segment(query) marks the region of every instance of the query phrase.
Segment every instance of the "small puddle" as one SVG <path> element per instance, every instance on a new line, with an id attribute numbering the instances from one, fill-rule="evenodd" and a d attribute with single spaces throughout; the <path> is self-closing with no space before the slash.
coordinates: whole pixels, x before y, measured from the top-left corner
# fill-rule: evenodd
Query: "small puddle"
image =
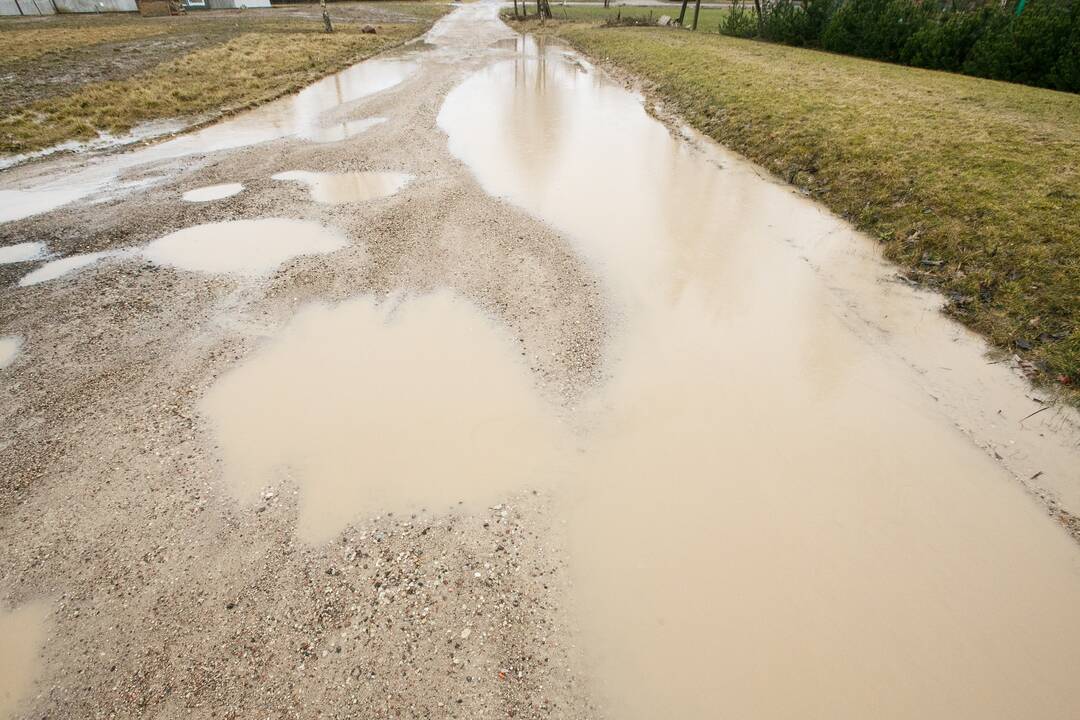
<path id="1" fill-rule="evenodd" d="M 300 255 L 332 253 L 349 243 L 343 234 L 315 222 L 291 219 L 266 219 L 230 221 L 198 225 L 172 233 L 149 243 L 140 251 L 142 256 L 157 265 L 198 272 L 231 274 L 249 277 L 264 277 L 271 274 L 287 261 Z"/>
<path id="2" fill-rule="evenodd" d="M 472 305 L 449 292 L 382 302 L 363 297 L 334 306 L 316 305 L 304 308 L 274 340 L 239 367 L 218 379 L 201 406 L 213 425 L 224 456 L 227 478 L 242 498 L 253 499 L 261 488 L 277 483 L 279 471 L 288 471 L 300 487 L 299 536 L 308 542 L 323 542 L 361 515 L 454 507 L 462 500 L 472 507 L 501 500 L 508 492 L 551 483 L 551 469 L 562 440 L 560 428 L 538 396 L 515 341 Z"/>
<path id="3" fill-rule="evenodd" d="M 182 200 L 190 202 L 208 202 L 235 196 L 244 190 L 244 186 L 240 183 L 229 183 L 197 188 L 183 193 Z"/>
<path id="4" fill-rule="evenodd" d="M 3 247 L 0 247 L 0 264 L 8 264 L 12 263 L 33 261 L 41 259 L 47 254 L 47 249 L 45 243 L 41 242 L 26 242 Z"/>
<path id="5" fill-rule="evenodd" d="M 855 314 L 884 318 L 918 309 L 918 334 L 950 325 L 911 291 L 894 291 L 877 264 L 854 268 L 877 279 L 837 290 L 799 252 L 819 238 L 839 238 L 834 251 L 845 255 L 868 241 L 789 189 L 765 180 L 738 158 L 717 152 L 723 167 L 679 141 L 646 113 L 639 98 L 558 52 L 533 52 L 524 47 L 520 56 L 477 73 L 450 92 L 437 118 L 453 154 L 469 165 L 483 186 L 559 229 L 600 277 L 618 318 L 608 349 L 608 381 L 598 394 L 579 478 L 568 500 L 573 573 L 584 634 L 574 642 L 587 650 L 613 718 L 1074 718 L 1080 663 L 1080 550 L 1007 473 L 953 425 L 904 357 L 934 363 L 905 337 L 877 334 Z M 988 367 L 978 344 L 968 341 L 966 354 L 953 354 L 953 372 L 985 378 Z M 1076 450 L 1059 450 L 1062 465 L 1076 481 Z M 983 390 L 988 402 L 997 402 L 993 383 Z"/>
<path id="6" fill-rule="evenodd" d="M 0 719 L 15 718 L 20 702 L 26 698 L 33 683 L 40 660 L 39 655 L 45 641 L 45 629 L 49 614 L 47 606 L 42 603 L 31 603 L 10 611 L 0 608 Z"/>
<path id="7" fill-rule="evenodd" d="M 272 175 L 273 179 L 281 181 L 295 181 L 308 186 L 312 200 L 320 203 L 333 204 L 360 202 L 387 197 L 396 193 L 406 186 L 413 178 L 409 174 L 393 172 L 376 172 L 330 173 L 303 171 L 289 171 Z"/>
<path id="8" fill-rule="evenodd" d="M 0 336 L 0 369 L 6 368 L 14 362 L 20 352 L 23 342 L 22 338 L 18 336 Z"/>
<path id="9" fill-rule="evenodd" d="M 79 254 L 51 261 L 21 278 L 18 284 L 24 287 L 54 280 L 86 268 L 113 254 L 107 251 Z"/>

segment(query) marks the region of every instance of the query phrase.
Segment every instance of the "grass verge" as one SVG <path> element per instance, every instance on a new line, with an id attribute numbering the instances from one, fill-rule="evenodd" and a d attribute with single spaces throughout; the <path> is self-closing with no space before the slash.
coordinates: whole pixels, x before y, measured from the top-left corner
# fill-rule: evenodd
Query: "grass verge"
<path id="1" fill-rule="evenodd" d="M 609 8 L 605 8 L 600 4 L 589 6 L 552 5 L 552 13 L 555 19 L 564 22 L 576 22 L 599 23 L 620 19 L 637 18 L 644 20 L 651 19 L 655 22 L 663 15 L 677 20 L 681 6 L 679 2 L 661 6 L 617 6 L 613 4 Z M 698 31 L 718 32 L 719 23 L 727 13 L 727 9 L 713 8 L 703 8 L 698 23 Z M 694 15 L 694 6 L 691 2 L 687 8 L 685 20 L 687 27 L 691 25 Z M 512 11 L 503 10 L 503 14 L 512 18 Z"/>
<path id="2" fill-rule="evenodd" d="M 404 12 L 416 19 L 412 22 L 379 23 L 375 34 L 361 32 L 366 22 L 336 22 L 334 34 L 323 34 L 321 20 L 270 14 L 248 20 L 240 15 L 223 19 L 235 31 L 215 37 L 215 42 L 181 51 L 123 78 L 90 83 L 25 104 L 0 108 L 0 153 L 23 153 L 46 148 L 71 140 L 90 140 L 102 133 L 122 134 L 147 121 L 177 118 L 203 119 L 249 107 L 297 90 L 322 77 L 422 34 L 448 7 L 434 3 L 375 3 L 381 12 Z M 26 46 L 22 39 L 27 33 L 55 42 L 43 51 L 62 60 L 66 51 L 85 53 L 88 44 L 99 42 L 107 54 L 115 41 L 160 37 L 191 30 L 178 22 L 141 25 L 130 23 L 93 27 L 6 30 L 0 33 L 0 49 Z M 196 33 L 222 32 L 207 19 L 195 18 L 188 23 L 202 23 Z M 43 38 L 41 32 L 54 32 Z"/>
<path id="3" fill-rule="evenodd" d="M 1080 96 L 746 40 L 660 28 L 607 28 L 571 23 L 548 23 L 547 29 L 594 58 L 614 64 L 645 80 L 646 88 L 700 130 L 802 188 L 882 242 L 886 256 L 905 268 L 907 277 L 942 289 L 948 300 L 947 311 L 999 347 L 1020 354 L 1034 379 L 1067 385 L 1073 401 L 1080 381 Z"/>

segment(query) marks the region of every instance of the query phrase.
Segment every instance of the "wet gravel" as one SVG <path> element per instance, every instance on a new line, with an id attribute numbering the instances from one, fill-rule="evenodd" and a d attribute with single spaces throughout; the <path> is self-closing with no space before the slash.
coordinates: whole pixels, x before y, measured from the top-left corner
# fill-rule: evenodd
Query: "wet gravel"
<path id="1" fill-rule="evenodd" d="M 124 176 L 169 174 L 171 179 L 139 192 L 0 225 L 0 246 L 42 240 L 55 255 L 133 248 L 170 232 L 201 223 L 270 216 L 313 220 L 338 228 L 353 241 L 339 252 L 293 259 L 264 281 L 159 268 L 133 257 L 112 258 L 55 281 L 20 289 L 16 281 L 40 263 L 0 264 L 0 334 L 24 337 L 21 353 L 0 375 L 0 598 L 6 608 L 40 598 L 53 608 L 36 683 L 19 717 L 407 718 L 594 717 L 566 618 L 567 576 L 549 495 L 528 490 L 480 513 L 434 506 L 414 517 L 391 517 L 374 507 L 328 543 L 311 547 L 296 540 L 297 487 L 284 469 L 255 505 L 240 503 L 226 491 L 213 435 L 196 408 L 217 376 L 245 359 L 307 302 L 449 288 L 503 323 L 518 339 L 540 390 L 558 406 L 571 407 L 597 378 L 604 333 L 597 282 L 556 233 L 534 219 L 483 192 L 466 168 L 450 156 L 434 118 L 446 92 L 484 59 L 431 62 L 404 84 L 347 108 L 355 116 L 387 116 L 388 121 L 344 142 L 323 145 L 287 139 L 227 153 L 171 161 Z M 401 193 L 364 204 L 319 205 L 297 184 L 271 181 L 272 174 L 295 169 L 329 172 L 394 171 L 416 177 Z M 194 187 L 241 182 L 246 191 L 219 201 L 188 204 L 180 196 Z"/>

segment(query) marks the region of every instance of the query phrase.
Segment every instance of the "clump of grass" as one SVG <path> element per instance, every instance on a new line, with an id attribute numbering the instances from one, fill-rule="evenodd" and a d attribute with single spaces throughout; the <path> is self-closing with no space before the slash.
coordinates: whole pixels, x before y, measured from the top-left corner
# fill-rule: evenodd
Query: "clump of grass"
<path id="1" fill-rule="evenodd" d="M 596 58 L 611 61 L 648 81 L 653 91 L 700 130 L 808 191 L 883 243 L 886 256 L 905 267 L 907 276 L 940 288 L 949 300 L 948 311 L 1002 348 L 1027 358 L 1047 381 L 1080 386 L 1080 96 L 739 39 L 654 28 L 601 28 L 563 23 L 554 30 L 578 49 Z"/>
<path id="2" fill-rule="evenodd" d="M 295 91 L 321 77 L 423 33 L 428 23 L 381 25 L 377 34 L 364 34 L 357 25 L 340 24 L 329 36 L 312 23 L 295 23 L 287 29 L 271 25 L 238 35 L 222 44 L 200 49 L 125 79 L 85 86 L 69 95 L 46 98 L 23 107 L 6 109 L 0 117 L 0 153 L 19 153 L 49 147 L 68 140 L 88 140 L 103 132 L 123 134 L 141 123 L 158 119 L 193 117 L 237 110 Z"/>

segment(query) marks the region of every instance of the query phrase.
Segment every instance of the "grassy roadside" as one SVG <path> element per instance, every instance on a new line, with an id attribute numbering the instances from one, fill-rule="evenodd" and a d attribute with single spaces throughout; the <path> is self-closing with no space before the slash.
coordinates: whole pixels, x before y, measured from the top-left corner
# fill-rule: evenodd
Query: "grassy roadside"
<path id="1" fill-rule="evenodd" d="M 886 256 L 903 267 L 910 278 L 940 288 L 949 300 L 948 312 L 1004 349 L 1021 355 L 1034 378 L 1075 388 L 1080 384 L 1080 96 L 721 36 L 657 28 L 600 28 L 593 25 L 555 22 L 546 28 L 586 54 L 642 77 L 648 90 L 702 131 L 802 188 L 882 241 Z"/>
<path id="2" fill-rule="evenodd" d="M 368 3 L 352 6 L 377 5 L 379 14 L 368 17 L 361 12 L 338 20 L 334 34 L 325 35 L 320 20 L 277 10 L 247 18 L 239 16 L 169 19 L 170 23 L 129 21 L 123 24 L 84 27 L 6 29 L 0 32 L 0 55 L 15 51 L 49 58 L 57 73 L 70 73 L 70 66 L 94 61 L 96 50 L 104 64 L 114 52 L 140 53 L 139 41 L 148 40 L 156 46 L 178 37 L 167 56 L 147 54 L 145 62 L 125 76 L 82 84 L 60 82 L 61 91 L 24 103 L 6 103 L 0 110 L 0 153 L 21 153 L 45 148 L 70 140 L 90 140 L 102 133 L 123 134 L 143 122 L 176 118 L 204 118 L 250 107 L 297 90 L 326 75 L 422 34 L 449 7 L 434 3 Z M 370 19 L 378 32 L 374 34 L 361 32 Z M 388 15 L 397 22 L 377 22 Z M 130 41 L 117 49 L 116 41 Z M 77 51 L 80 59 L 68 58 Z"/>

